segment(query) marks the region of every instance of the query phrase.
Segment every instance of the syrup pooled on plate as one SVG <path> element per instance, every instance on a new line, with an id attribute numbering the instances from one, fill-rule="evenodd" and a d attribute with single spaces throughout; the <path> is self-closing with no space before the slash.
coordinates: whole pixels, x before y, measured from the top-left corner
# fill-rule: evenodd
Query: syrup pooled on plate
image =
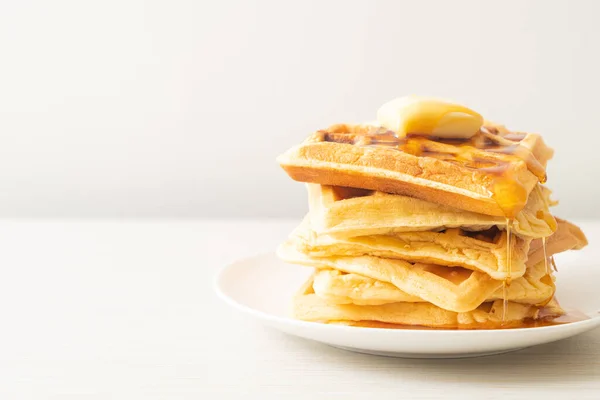
<path id="1" fill-rule="evenodd" d="M 372 328 L 394 329 L 405 330 L 487 330 L 510 329 L 535 328 L 560 325 L 588 320 L 590 317 L 583 313 L 578 311 L 567 311 L 564 315 L 554 318 L 544 317 L 545 307 L 540 308 L 540 319 L 528 319 L 521 321 L 515 321 L 499 323 L 489 323 L 473 325 L 463 325 L 443 327 L 434 327 L 414 325 L 405 325 L 388 323 L 376 321 L 354 321 L 347 324 L 355 327 Z"/>

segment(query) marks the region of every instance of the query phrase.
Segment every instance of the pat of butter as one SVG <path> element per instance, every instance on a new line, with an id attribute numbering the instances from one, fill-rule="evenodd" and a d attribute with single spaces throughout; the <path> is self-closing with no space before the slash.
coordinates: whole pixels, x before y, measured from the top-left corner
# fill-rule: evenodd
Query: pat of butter
<path id="1" fill-rule="evenodd" d="M 483 124 L 483 117 L 476 112 L 464 106 L 440 99 L 416 96 L 408 96 L 395 99 L 381 106 L 377 113 L 377 120 L 382 126 L 395 132 L 401 137 L 409 134 L 431 136 L 450 139 L 468 139 L 477 133 Z"/>

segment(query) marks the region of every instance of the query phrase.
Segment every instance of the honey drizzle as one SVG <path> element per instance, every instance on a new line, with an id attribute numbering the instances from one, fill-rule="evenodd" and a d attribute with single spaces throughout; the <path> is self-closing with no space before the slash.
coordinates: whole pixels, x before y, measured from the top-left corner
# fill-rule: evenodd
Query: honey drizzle
<path id="1" fill-rule="evenodd" d="M 508 286 L 506 280 L 504 280 L 503 283 L 503 305 L 502 320 L 503 324 L 506 320 L 507 315 L 508 299 Z"/>
<path id="2" fill-rule="evenodd" d="M 504 172 L 510 168 L 510 161 L 498 158 L 493 154 L 504 154 L 514 156 L 524 161 L 529 169 L 543 184 L 546 179 L 545 169 L 529 148 L 520 143 L 527 135 L 516 132 L 502 132 L 492 127 L 483 127 L 474 137 L 467 139 L 452 139 L 414 133 L 400 138 L 396 132 L 382 127 L 368 126 L 351 127 L 340 123 L 322 131 L 324 140 L 330 142 L 344 143 L 370 147 L 386 147 L 402 151 L 415 156 L 426 156 L 459 163 L 474 169 L 484 169 L 489 168 L 493 171 Z M 470 153 L 473 148 L 480 150 L 488 154 L 484 159 L 475 157 Z"/>
<path id="3" fill-rule="evenodd" d="M 512 255 L 511 242 L 512 228 L 513 220 L 506 217 L 507 248 L 506 250 L 507 266 L 507 276 L 503 283 L 503 302 L 502 323 L 506 322 L 507 318 L 508 300 L 508 287 L 510 286 L 512 275 Z"/>
<path id="4" fill-rule="evenodd" d="M 550 275 L 548 260 L 546 248 L 546 237 L 543 237 L 542 239 L 543 255 L 544 253 L 545 270 L 546 274 Z"/>
<path id="5" fill-rule="evenodd" d="M 545 168 L 536 158 L 530 149 L 520 142 L 525 139 L 526 135 L 521 133 L 504 131 L 490 126 L 483 126 L 479 132 L 469 139 L 448 139 L 429 135 L 409 134 L 401 138 L 395 132 L 382 127 L 370 126 L 362 126 L 354 127 L 342 124 L 333 126 L 323 132 L 323 141 L 350 144 L 367 147 L 387 148 L 397 150 L 419 157 L 429 157 L 459 165 L 469 169 L 482 172 L 492 177 L 490 184 L 490 194 L 507 217 L 512 218 L 525 206 L 529 194 L 525 187 L 512 177 L 515 164 L 511 161 L 501 157 L 502 153 L 522 160 L 527 166 L 528 170 L 538 177 L 539 181 L 544 183 L 546 179 Z"/>

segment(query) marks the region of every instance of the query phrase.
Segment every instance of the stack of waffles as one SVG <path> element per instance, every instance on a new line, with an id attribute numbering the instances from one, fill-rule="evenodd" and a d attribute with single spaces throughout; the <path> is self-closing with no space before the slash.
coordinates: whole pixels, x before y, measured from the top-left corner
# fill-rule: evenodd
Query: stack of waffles
<path id="1" fill-rule="evenodd" d="M 565 313 L 555 298 L 554 254 L 587 245 L 586 238 L 578 227 L 551 214 L 550 190 L 543 184 L 546 180 L 545 167 L 553 152 L 544 143 L 539 135 L 511 132 L 502 126 L 488 122 L 469 108 L 438 99 L 412 97 L 393 100 L 379 110 L 377 123 L 361 125 L 337 125 L 317 132 L 279 157 L 278 161 L 292 178 L 306 183 L 309 200 L 309 213 L 277 252 L 284 261 L 314 267 L 314 272 L 293 298 L 293 315 L 298 319 L 317 322 L 376 327 L 425 327 L 451 329 L 503 328 L 553 322 Z"/>

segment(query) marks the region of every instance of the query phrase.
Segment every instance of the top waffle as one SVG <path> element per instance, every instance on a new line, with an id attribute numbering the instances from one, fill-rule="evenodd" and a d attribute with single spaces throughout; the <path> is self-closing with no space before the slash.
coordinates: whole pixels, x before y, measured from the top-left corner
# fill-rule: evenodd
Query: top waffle
<path id="1" fill-rule="evenodd" d="M 327 185 L 360 188 L 410 196 L 448 206 L 483 214 L 513 218 L 525 207 L 529 195 L 538 182 L 544 182 L 546 178 L 545 166 L 554 153 L 537 134 L 510 132 L 501 126 L 486 122 L 478 132 L 468 139 L 444 139 L 437 137 L 418 135 L 401 136 L 396 132 L 379 126 L 338 124 L 312 134 L 301 144 L 290 149 L 279 157 L 278 161 L 291 178 L 300 181 Z"/>

